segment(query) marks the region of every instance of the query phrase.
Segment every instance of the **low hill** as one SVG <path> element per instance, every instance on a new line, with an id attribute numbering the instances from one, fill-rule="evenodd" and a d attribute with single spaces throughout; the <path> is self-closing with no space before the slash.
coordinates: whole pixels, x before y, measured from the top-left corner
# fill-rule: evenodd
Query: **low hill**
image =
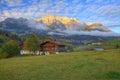
<path id="1" fill-rule="evenodd" d="M 78 52 L 55 55 L 43 56 L 29 56 L 17 57 L 6 59 L 1 59 L 0 62 L 0 79 L 3 80 L 75 80 L 73 79 L 78 80 L 120 80 L 120 50 L 116 50 L 118 49 L 114 50 L 96 51 L 94 51 Z"/>

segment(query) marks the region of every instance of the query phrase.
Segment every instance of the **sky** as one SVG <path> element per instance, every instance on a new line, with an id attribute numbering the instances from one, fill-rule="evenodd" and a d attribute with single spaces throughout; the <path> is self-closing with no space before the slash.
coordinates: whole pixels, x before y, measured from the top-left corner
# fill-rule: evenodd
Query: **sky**
<path id="1" fill-rule="evenodd" d="M 116 32 L 120 33 L 120 0 L 0 0 L 0 21 L 1 21 L 9 17 L 18 18 L 22 17 L 25 18 L 32 19 L 36 18 L 41 17 L 47 14 L 58 16 L 64 16 L 72 18 L 76 18 L 77 19 L 81 22 L 98 22 L 102 23 L 105 27 L 107 27 L 112 30 Z"/>

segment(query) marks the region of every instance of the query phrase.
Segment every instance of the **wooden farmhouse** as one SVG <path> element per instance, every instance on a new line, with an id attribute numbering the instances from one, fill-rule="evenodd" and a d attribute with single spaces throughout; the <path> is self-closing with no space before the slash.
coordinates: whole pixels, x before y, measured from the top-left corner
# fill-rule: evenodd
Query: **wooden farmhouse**
<path id="1" fill-rule="evenodd" d="M 52 53 L 50 54 L 58 53 L 59 44 L 58 46 L 58 44 L 53 42 L 48 41 L 46 42 L 45 42 L 40 45 L 41 49 L 41 52 L 42 50 L 43 54 L 47 54 Z"/>
<path id="2" fill-rule="evenodd" d="M 56 54 L 58 54 L 62 52 L 66 52 L 67 49 L 65 45 L 60 44 L 53 42 L 49 41 L 45 41 L 47 42 L 42 42 L 44 43 L 40 44 L 40 46 L 39 50 L 34 53 L 33 51 L 25 50 L 21 49 L 20 55 L 21 54 L 30 54 L 43 55 Z"/>

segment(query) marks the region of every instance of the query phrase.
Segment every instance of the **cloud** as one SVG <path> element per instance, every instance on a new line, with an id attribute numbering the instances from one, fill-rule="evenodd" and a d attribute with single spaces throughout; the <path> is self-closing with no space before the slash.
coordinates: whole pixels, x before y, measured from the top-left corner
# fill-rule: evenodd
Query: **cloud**
<path id="1" fill-rule="evenodd" d="M 23 5 L 23 0 L 1 0 L 1 4 L 4 4 L 8 6 L 18 6 Z"/>
<path id="2" fill-rule="evenodd" d="M 120 20 L 120 15 L 119 17 L 120 11 L 120 6 L 118 5 L 113 4 L 105 5 L 101 5 L 97 4 L 99 5 L 94 4 L 92 5 L 88 5 L 82 7 L 85 9 L 80 12 L 81 17 L 80 15 L 80 18 L 82 19 L 79 19 L 85 21 L 90 22 L 88 21 L 95 22 L 100 22 L 106 25 L 107 24 L 108 25 L 112 23 L 113 24 L 117 24 L 115 25 L 119 24 Z"/>
<path id="3" fill-rule="evenodd" d="M 11 11 L 5 10 L 3 12 L 3 17 L 5 18 L 9 17 L 14 18 L 19 18 L 23 16 L 22 13 L 16 10 Z"/>
<path id="4" fill-rule="evenodd" d="M 27 21 L 28 27 L 34 28 L 32 29 L 44 30 L 48 30 L 49 28 L 45 25 L 41 23 L 37 23 L 33 20 L 29 20 Z"/>
<path id="5" fill-rule="evenodd" d="M 104 1 L 104 0 L 86 0 L 86 3 L 92 3 L 90 2 L 95 3 L 99 3 Z M 105 1 L 106 3 L 108 0 Z"/>
<path id="6" fill-rule="evenodd" d="M 113 21 L 113 25 L 111 22 L 111 24 L 103 25 L 106 27 L 110 28 L 119 27 L 120 29 L 120 23 L 114 23 Z"/>
<path id="7" fill-rule="evenodd" d="M 98 9 L 97 10 L 96 12 L 102 16 L 105 16 L 109 18 L 120 18 L 119 14 L 120 16 L 120 6 L 116 5 L 106 5 L 108 6 L 103 6 Z"/>
<path id="8" fill-rule="evenodd" d="M 101 3 L 106 4 L 112 3 L 112 4 L 116 3 L 114 4 L 118 3 L 119 5 L 120 1 L 118 0 L 86 0 L 86 3 L 90 3 L 99 4 Z"/>
<path id="9" fill-rule="evenodd" d="M 86 3 L 92 2 L 94 0 L 86 0 Z"/>
<path id="10" fill-rule="evenodd" d="M 52 32 L 54 31 L 50 32 L 52 31 L 48 32 L 49 35 L 64 35 L 68 36 L 73 35 L 85 35 L 98 36 L 102 36 L 106 37 L 111 36 L 116 36 L 114 37 L 120 36 L 120 33 L 112 32 L 106 32 L 96 31 L 98 30 L 94 31 L 89 31 L 91 32 L 84 31 L 80 31 L 73 29 L 66 29 L 68 30 L 59 31 L 55 32 L 57 31 Z"/>
<path id="11" fill-rule="evenodd" d="M 120 34 L 119 33 L 111 32 L 107 32 L 95 31 L 85 32 L 87 31 L 82 31 L 70 30 L 69 30 L 62 31 L 68 35 L 85 35 L 98 36 L 120 36 Z"/>

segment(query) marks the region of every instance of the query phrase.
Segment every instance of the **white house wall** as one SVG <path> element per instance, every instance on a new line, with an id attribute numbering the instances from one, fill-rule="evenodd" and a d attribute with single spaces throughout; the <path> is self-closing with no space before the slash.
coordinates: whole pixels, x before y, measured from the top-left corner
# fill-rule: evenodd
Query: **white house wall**
<path id="1" fill-rule="evenodd" d="M 20 53 L 21 55 L 26 54 L 34 54 L 34 52 L 33 51 L 25 50 L 20 50 Z M 40 55 L 40 51 L 36 51 L 35 53 L 36 55 Z"/>
<path id="2" fill-rule="evenodd" d="M 20 50 L 20 54 L 22 55 L 29 54 L 34 54 L 34 52 L 33 51 L 25 50 Z M 42 54 L 47 55 L 51 54 L 48 52 L 44 52 L 44 53 L 41 51 L 36 51 L 35 54 L 38 55 L 44 55 Z M 56 54 L 59 54 L 59 52 L 56 52 Z"/>

